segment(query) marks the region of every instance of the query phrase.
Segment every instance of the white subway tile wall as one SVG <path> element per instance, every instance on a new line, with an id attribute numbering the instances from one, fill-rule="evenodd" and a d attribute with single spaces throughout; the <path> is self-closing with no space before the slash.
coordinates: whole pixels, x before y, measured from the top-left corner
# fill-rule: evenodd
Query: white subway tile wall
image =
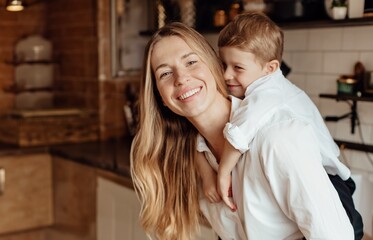
<path id="1" fill-rule="evenodd" d="M 340 102 L 330 99 L 321 99 L 317 96 L 321 93 L 336 93 L 337 89 L 336 84 L 336 79 L 342 74 L 352 74 L 356 62 L 361 61 L 367 70 L 373 71 L 373 26 L 363 26 L 359 27 L 321 28 L 320 29 L 300 30 L 284 30 L 285 39 L 284 54 L 284 59 L 293 70 L 288 77 L 292 82 L 301 88 L 308 94 L 318 107 L 323 116 L 329 115 L 340 116 L 350 111 L 349 105 L 345 102 Z M 357 108 L 360 119 L 360 125 L 363 135 L 364 143 L 373 145 L 373 103 L 369 102 L 358 102 Z M 327 125 L 334 138 L 362 143 L 358 128 L 355 129 L 355 134 L 351 134 L 351 127 L 349 118 L 335 123 L 328 122 Z M 345 155 L 351 168 L 361 169 L 373 173 L 373 165 L 368 161 L 366 153 L 357 151 L 345 150 Z M 373 158 L 373 154 L 369 155 Z"/>

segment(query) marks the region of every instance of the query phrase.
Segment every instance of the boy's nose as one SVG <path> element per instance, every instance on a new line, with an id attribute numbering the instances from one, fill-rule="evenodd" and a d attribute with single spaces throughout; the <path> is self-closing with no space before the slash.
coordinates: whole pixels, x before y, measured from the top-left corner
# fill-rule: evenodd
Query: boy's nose
<path id="1" fill-rule="evenodd" d="M 224 80 L 227 80 L 225 81 L 233 79 L 233 75 L 231 73 L 228 69 L 228 68 L 224 71 L 224 75 L 222 76 L 224 76 Z"/>

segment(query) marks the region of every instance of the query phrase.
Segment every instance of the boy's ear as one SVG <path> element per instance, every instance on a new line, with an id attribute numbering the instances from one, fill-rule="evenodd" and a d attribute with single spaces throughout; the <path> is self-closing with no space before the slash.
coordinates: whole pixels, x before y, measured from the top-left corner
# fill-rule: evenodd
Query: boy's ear
<path id="1" fill-rule="evenodd" d="M 266 64 L 267 71 L 267 75 L 268 74 L 275 72 L 280 66 L 280 62 L 277 60 L 272 60 Z"/>

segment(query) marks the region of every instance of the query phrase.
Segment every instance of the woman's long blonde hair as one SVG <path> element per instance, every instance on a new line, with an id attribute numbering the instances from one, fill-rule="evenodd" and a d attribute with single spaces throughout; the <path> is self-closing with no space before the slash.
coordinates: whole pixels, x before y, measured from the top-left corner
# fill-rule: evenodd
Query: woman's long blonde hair
<path id="1" fill-rule="evenodd" d="M 215 78 L 218 91 L 226 97 L 226 92 L 223 77 L 222 66 L 215 52 L 201 34 L 181 23 L 171 23 L 158 30 L 151 38 L 145 50 L 144 64 L 139 101 L 139 126 L 138 131 L 133 141 L 131 153 L 131 173 L 135 189 L 142 204 L 140 216 L 142 226 L 148 234 L 162 240 L 180 240 L 189 239 L 198 231 L 199 221 L 199 211 L 196 167 L 194 162 L 196 151 L 196 137 L 198 133 L 195 127 L 184 117 L 177 115 L 164 106 L 156 86 L 155 80 L 150 61 L 154 45 L 163 38 L 171 36 L 177 36 L 184 40 L 209 68 Z"/>

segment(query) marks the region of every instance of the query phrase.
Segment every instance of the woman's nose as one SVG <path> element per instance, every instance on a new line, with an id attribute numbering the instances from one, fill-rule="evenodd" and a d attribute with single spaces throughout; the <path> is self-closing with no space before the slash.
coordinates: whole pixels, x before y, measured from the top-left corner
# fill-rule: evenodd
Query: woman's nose
<path id="1" fill-rule="evenodd" d="M 175 79 L 175 84 L 178 85 L 183 84 L 188 81 L 190 77 L 187 73 L 188 72 L 181 70 L 177 70 L 175 76 L 176 74 Z"/>

